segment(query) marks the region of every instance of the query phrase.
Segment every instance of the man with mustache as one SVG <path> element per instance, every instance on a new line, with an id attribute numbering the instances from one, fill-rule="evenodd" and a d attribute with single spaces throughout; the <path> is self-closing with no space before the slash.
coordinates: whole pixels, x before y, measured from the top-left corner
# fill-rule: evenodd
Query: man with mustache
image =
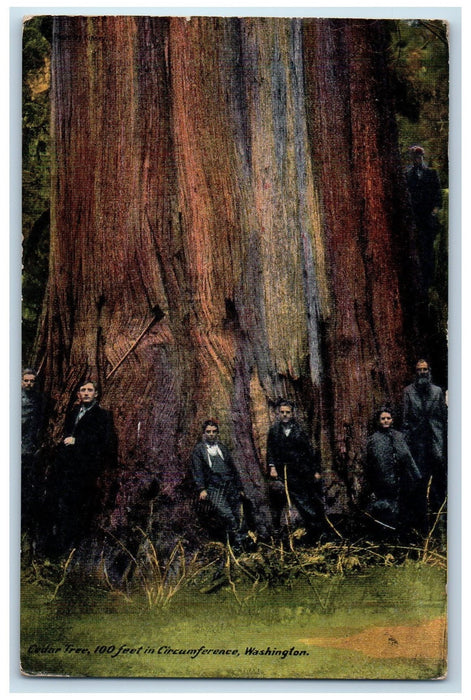
<path id="1" fill-rule="evenodd" d="M 402 431 L 421 475 L 421 496 L 418 515 L 422 520 L 422 527 L 427 525 L 425 514 L 427 510 L 427 498 L 432 513 L 436 514 L 444 501 L 447 489 L 446 447 L 447 425 L 447 407 L 442 389 L 432 383 L 430 366 L 425 359 L 420 359 L 416 365 L 416 376 L 414 382 L 405 388 L 403 396 L 403 414 Z M 433 525 L 434 519 L 428 525 Z"/>

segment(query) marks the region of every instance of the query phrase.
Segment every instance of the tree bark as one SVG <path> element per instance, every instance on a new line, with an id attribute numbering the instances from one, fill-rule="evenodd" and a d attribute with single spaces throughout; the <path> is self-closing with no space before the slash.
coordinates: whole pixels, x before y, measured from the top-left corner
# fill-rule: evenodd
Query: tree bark
<path id="1" fill-rule="evenodd" d="M 296 401 L 298 416 L 321 452 L 330 510 L 346 511 L 354 472 L 362 471 L 361 457 L 373 408 L 384 399 L 398 402 L 415 345 L 418 310 L 407 301 L 416 285 L 413 240 L 387 79 L 384 23 L 363 20 L 111 17 L 57 17 L 54 22 L 52 70 L 53 160 L 50 275 L 36 353 L 46 389 L 57 401 L 50 439 L 57 438 L 74 386 L 90 375 L 100 380 L 103 406 L 113 411 L 119 445 L 116 498 L 111 515 L 112 527 L 126 527 L 131 513 L 157 492 L 153 518 L 163 542 L 184 532 L 190 540 L 194 515 L 188 461 L 204 420 L 210 416 L 220 421 L 221 437 L 233 451 L 248 497 L 254 502 L 258 531 L 265 534 L 271 527 L 264 478 L 265 442 L 276 399 L 282 395 Z"/>

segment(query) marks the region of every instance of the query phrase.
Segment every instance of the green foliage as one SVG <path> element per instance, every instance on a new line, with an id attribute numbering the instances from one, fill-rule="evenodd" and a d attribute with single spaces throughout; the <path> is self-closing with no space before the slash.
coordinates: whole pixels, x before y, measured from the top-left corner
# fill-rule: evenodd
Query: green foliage
<path id="1" fill-rule="evenodd" d="M 449 127 L 449 54 L 446 22 L 438 20 L 410 20 L 394 22 L 390 45 L 390 64 L 392 71 L 400 151 L 404 167 L 410 164 L 408 149 L 412 144 L 420 144 L 425 150 L 425 162 L 439 173 L 443 194 L 443 206 L 439 216 L 439 230 L 435 243 L 435 277 L 429 292 L 427 315 L 431 331 L 428 352 L 434 367 L 434 379 L 444 387 L 447 383 L 448 289 L 448 153 Z"/>
<path id="2" fill-rule="evenodd" d="M 23 183 L 22 200 L 23 263 L 23 363 L 28 364 L 43 300 L 48 268 L 49 246 L 50 157 L 50 110 L 49 97 L 50 75 L 50 47 L 51 18 L 43 17 L 35 17 L 24 23 L 23 39 L 22 130 Z"/>
<path id="3" fill-rule="evenodd" d="M 395 93 L 400 146 L 405 166 L 409 162 L 408 147 L 413 144 L 421 144 L 425 149 L 427 163 L 438 170 L 444 188 L 448 187 L 448 131 L 449 127 L 448 104 L 449 74 L 447 28 L 445 22 L 437 21 L 408 20 L 395 22 L 395 30 L 391 33 L 390 62 L 396 81 Z"/>

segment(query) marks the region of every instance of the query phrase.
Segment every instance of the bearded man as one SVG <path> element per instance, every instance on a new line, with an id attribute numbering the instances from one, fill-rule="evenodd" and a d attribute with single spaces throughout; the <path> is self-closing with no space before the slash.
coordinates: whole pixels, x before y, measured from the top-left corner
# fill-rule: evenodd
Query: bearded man
<path id="1" fill-rule="evenodd" d="M 421 475 L 423 499 L 428 498 L 432 513 L 436 513 L 446 497 L 447 485 L 446 450 L 447 422 L 447 407 L 442 389 L 432 383 L 430 366 L 426 360 L 420 359 L 416 365 L 416 374 L 414 382 L 405 388 L 403 395 L 403 412 L 402 431 Z"/>

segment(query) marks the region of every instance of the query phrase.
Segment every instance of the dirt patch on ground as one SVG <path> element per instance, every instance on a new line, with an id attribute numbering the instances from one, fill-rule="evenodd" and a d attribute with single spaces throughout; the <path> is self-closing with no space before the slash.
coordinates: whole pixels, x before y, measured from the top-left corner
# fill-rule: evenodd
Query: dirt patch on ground
<path id="1" fill-rule="evenodd" d="M 352 636 L 345 637 L 311 638 L 300 640 L 304 644 L 309 645 L 335 648 L 358 651 L 373 658 L 411 658 L 446 659 L 446 620 L 443 616 L 429 622 L 411 626 L 372 627 Z"/>

